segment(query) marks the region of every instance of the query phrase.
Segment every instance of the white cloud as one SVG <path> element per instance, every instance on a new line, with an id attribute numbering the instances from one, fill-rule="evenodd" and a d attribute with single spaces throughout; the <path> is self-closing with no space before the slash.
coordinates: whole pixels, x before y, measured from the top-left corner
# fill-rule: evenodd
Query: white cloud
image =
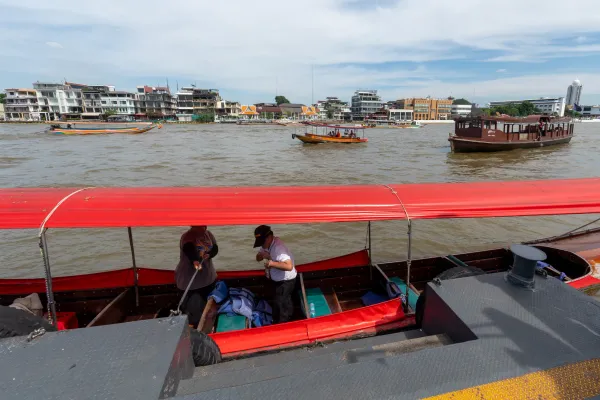
<path id="1" fill-rule="evenodd" d="M 589 39 L 585 36 L 579 36 L 575 38 L 575 41 L 578 43 L 583 43 L 587 41 Z"/>
<path id="2" fill-rule="evenodd" d="M 559 96 L 566 97 L 567 87 L 573 80 L 574 75 L 578 77 L 584 86 L 583 97 L 600 94 L 598 90 L 594 92 L 586 89 L 591 88 L 600 88 L 600 75 L 591 73 L 583 74 L 561 73 L 563 74 L 543 74 L 528 76 L 500 78 L 498 79 L 480 80 L 469 82 L 451 83 L 440 81 L 431 81 L 410 90 L 404 90 L 385 91 L 384 95 L 391 98 L 415 96 L 424 96 L 445 97 L 451 94 L 455 97 L 463 97 L 477 101 L 504 100 Z"/>
<path id="3" fill-rule="evenodd" d="M 503 73 L 507 72 L 507 69 L 499 69 L 495 71 L 498 73 Z"/>
<path id="4" fill-rule="evenodd" d="M 164 1 L 146 0 L 88 2 L 28 0 L 14 1 L 0 0 L 0 61 L 17 71 L 95 83 L 110 82 L 123 77 L 139 77 L 141 85 L 145 76 L 163 76 L 186 84 L 192 81 L 229 91 L 252 93 L 247 101 L 265 99 L 260 97 L 274 92 L 276 78 L 279 92 L 296 101 L 310 101 L 311 65 L 315 65 L 315 97 L 330 95 L 347 96 L 349 88 L 387 86 L 429 86 L 438 81 L 443 84 L 458 73 L 440 68 L 433 69 L 427 63 L 434 60 L 473 58 L 473 51 L 499 54 L 488 58 L 495 61 L 529 61 L 549 58 L 556 54 L 584 54 L 600 51 L 592 44 L 574 46 L 577 50 L 552 45 L 552 40 L 561 32 L 596 32 L 600 30 L 600 13 L 564 13 L 564 0 L 507 0 L 491 14 L 478 0 L 462 0 L 458 2 L 440 2 L 436 0 L 406 1 L 384 1 L 385 7 L 344 7 L 344 0 L 306 0 L 300 3 L 276 0 L 215 2 L 172 0 L 166 8 Z M 351 66 L 356 64 L 373 65 L 401 61 L 415 62 L 415 66 L 393 69 Z M 577 9 L 595 9 L 597 0 L 577 0 Z M 51 37 L 54 41 L 40 47 L 35 45 L 43 37 Z M 63 46 L 70 51 L 58 52 L 54 50 Z"/>
<path id="5" fill-rule="evenodd" d="M 51 41 L 47 42 L 46 41 L 46 45 L 53 48 L 63 48 L 63 47 L 60 43 Z"/>

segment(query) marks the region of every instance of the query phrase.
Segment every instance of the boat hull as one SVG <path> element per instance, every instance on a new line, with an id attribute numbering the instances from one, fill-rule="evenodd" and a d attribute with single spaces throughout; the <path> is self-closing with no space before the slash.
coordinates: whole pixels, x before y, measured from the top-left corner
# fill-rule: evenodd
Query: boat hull
<path id="1" fill-rule="evenodd" d="M 348 138 L 340 137 L 342 138 L 328 136 L 311 134 L 307 134 L 303 135 L 293 134 L 292 137 L 297 139 L 304 143 L 311 144 L 334 143 L 343 143 L 347 144 L 356 143 L 365 143 L 369 140 L 365 138 Z"/>
<path id="2" fill-rule="evenodd" d="M 87 135 L 110 134 L 139 134 L 147 132 L 154 128 L 154 126 L 148 126 L 150 127 L 138 128 L 127 128 L 105 129 L 62 129 L 58 128 L 49 130 L 51 133 L 61 135 Z"/>
<path id="3" fill-rule="evenodd" d="M 380 276 L 379 270 L 369 266 L 369 256 L 366 250 L 347 255 L 297 266 L 297 271 L 304 276 L 304 283 L 316 287 L 330 287 L 338 293 L 340 309 L 324 316 L 306 319 L 302 317 L 291 322 L 263 327 L 210 334 L 219 346 L 224 357 L 229 358 L 247 354 L 370 335 L 414 325 L 414 313 L 405 313 L 399 299 L 388 300 L 369 306 L 359 305 L 360 298 L 350 298 L 352 293 L 360 292 L 359 296 L 371 289 Z M 89 314 L 88 319 L 96 315 L 108 305 L 115 296 L 127 291 L 131 296 L 135 282 L 133 269 L 120 270 L 75 276 L 59 277 L 52 279 L 58 312 L 77 312 L 77 316 Z M 566 284 L 590 295 L 597 295 L 600 288 L 600 280 L 594 264 L 600 261 L 600 229 L 558 240 L 540 241 L 534 245 L 545 251 L 551 264 L 559 265 L 559 260 L 569 260 L 572 264 L 567 272 L 573 279 Z M 175 288 L 173 271 L 139 268 L 137 273 L 140 298 L 140 307 L 130 307 L 135 312 L 147 315 L 138 317 L 132 316 L 120 320 L 120 323 L 156 317 L 155 313 L 159 303 L 166 307 L 168 302 L 179 301 L 180 292 Z M 413 260 L 411 270 L 411 288 L 416 293 L 425 289 L 426 284 L 442 272 L 457 265 L 449 256 Z M 508 249 L 501 248 L 471 253 L 457 254 L 456 259 L 489 273 L 505 271 L 513 260 Z M 39 293 L 41 298 L 45 300 L 45 285 L 43 279 L 0 279 L 0 298 L 3 305 L 11 304 L 12 299 L 33 293 Z M 244 271 L 218 271 L 218 279 L 225 281 L 231 287 L 246 287 L 260 296 L 267 286 L 263 270 L 248 270 Z M 378 268 L 390 278 L 406 276 L 406 261 L 397 262 L 378 264 Z M 81 316 L 80 326 L 87 324 Z"/>
<path id="4" fill-rule="evenodd" d="M 450 143 L 452 151 L 457 153 L 478 152 L 491 152 L 508 151 L 518 149 L 539 148 L 569 143 L 573 136 L 568 136 L 559 138 L 536 141 L 525 141 L 499 142 L 485 141 L 476 139 L 453 136 L 448 139 Z"/>

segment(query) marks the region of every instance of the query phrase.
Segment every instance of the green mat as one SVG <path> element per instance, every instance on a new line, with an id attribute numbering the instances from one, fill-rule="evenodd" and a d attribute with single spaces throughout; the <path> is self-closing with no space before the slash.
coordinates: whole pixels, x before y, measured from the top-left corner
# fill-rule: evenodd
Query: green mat
<path id="1" fill-rule="evenodd" d="M 409 306 L 414 310 L 416 310 L 416 303 L 419 296 L 417 293 L 416 293 L 411 289 L 410 291 L 409 289 L 408 302 Z M 407 286 L 404 281 L 397 277 L 393 277 L 389 279 L 395 283 L 399 288 L 403 294 L 406 294 L 406 290 Z"/>
<path id="2" fill-rule="evenodd" d="M 217 319 L 217 323 L 216 332 L 225 332 L 244 329 L 246 328 L 246 317 L 239 315 L 235 315 L 219 314 Z"/>
<path id="3" fill-rule="evenodd" d="M 310 303 L 314 304 L 315 312 L 315 317 L 330 315 L 331 311 L 326 299 L 322 292 L 320 288 L 310 288 L 306 290 L 307 306 L 310 313 Z"/>

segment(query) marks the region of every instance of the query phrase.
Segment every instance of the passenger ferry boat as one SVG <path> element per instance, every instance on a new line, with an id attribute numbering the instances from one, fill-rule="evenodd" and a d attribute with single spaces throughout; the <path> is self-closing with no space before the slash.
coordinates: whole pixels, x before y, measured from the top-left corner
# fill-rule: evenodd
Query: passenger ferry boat
<path id="1" fill-rule="evenodd" d="M 306 134 L 292 134 L 292 139 L 297 139 L 306 144 L 339 143 L 351 144 L 352 143 L 367 143 L 368 139 L 364 137 L 364 133 L 365 127 L 361 126 L 353 126 L 331 125 L 305 122 L 305 125 L 313 128 L 313 132 L 308 132 L 308 128 Z"/>
<path id="2" fill-rule="evenodd" d="M 413 260 L 411 256 L 412 221 L 422 219 L 530 216 L 600 213 L 600 178 L 587 179 L 511 182 L 293 187 L 82 188 L 34 188 L 0 189 L 0 229 L 38 229 L 45 274 L 45 279 L 0 279 L 0 304 L 9 305 L 15 298 L 37 293 L 47 306 L 45 310 L 52 322 L 66 328 L 85 328 L 159 318 L 168 315 L 181 296 L 175 285 L 173 268 L 157 269 L 137 267 L 132 227 L 204 225 L 240 225 L 351 222 L 365 221 L 369 243 L 364 250 L 298 266 L 297 304 L 293 322 L 252 328 L 247 321 L 237 322 L 217 313 L 218 305 L 210 301 L 197 329 L 211 335 L 225 358 L 322 342 L 374 335 L 414 325 L 419 315 L 419 297 L 427 284 L 442 273 L 476 268 L 486 273 L 507 271 L 513 262 L 511 252 L 505 248 Z M 46 235 L 48 229 L 87 228 L 119 228 L 127 228 L 133 267 L 114 271 L 52 278 Z M 548 255 L 547 275 L 561 279 L 565 284 L 594 296 L 600 288 L 600 230 L 588 230 L 540 241 L 533 244 Z M 407 260 L 373 264 L 370 233 L 371 221 L 408 220 Z M 218 278 L 231 287 L 243 287 L 269 302 L 270 294 L 263 269 L 243 271 L 218 271 Z M 315 316 L 303 313 L 310 303 L 319 304 Z M 397 296 L 389 297 L 389 287 L 398 287 Z"/>
<path id="3" fill-rule="evenodd" d="M 452 152 L 491 152 L 511 150 L 521 148 L 534 148 L 569 143 L 574 134 L 574 124 L 570 118 L 556 118 L 544 115 L 534 115 L 523 118 L 503 117 L 479 117 L 459 118 L 455 120 L 455 133 L 449 137 Z"/>

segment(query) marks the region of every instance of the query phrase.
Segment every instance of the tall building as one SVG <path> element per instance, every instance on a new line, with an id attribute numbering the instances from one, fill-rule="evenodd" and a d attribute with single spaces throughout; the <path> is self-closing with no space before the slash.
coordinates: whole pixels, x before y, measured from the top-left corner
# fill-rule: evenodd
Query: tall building
<path id="1" fill-rule="evenodd" d="M 327 119 L 327 114 L 331 115 L 333 120 L 349 120 L 351 116 L 351 110 L 348 106 L 348 103 L 343 101 L 336 97 L 327 97 L 326 100 L 319 100 L 315 105 L 319 111 L 319 119 Z"/>
<path id="2" fill-rule="evenodd" d="M 382 102 L 380 96 L 377 95 L 377 90 L 357 90 L 351 98 L 351 109 L 352 119 L 357 120 L 364 120 L 369 115 L 378 112 L 382 106 Z"/>
<path id="3" fill-rule="evenodd" d="M 192 121 L 192 116 L 194 113 L 193 95 L 194 87 L 183 87 L 176 93 L 177 109 L 176 114 L 179 121 L 189 122 Z"/>
<path id="4" fill-rule="evenodd" d="M 490 107 L 502 106 L 511 105 L 516 105 L 520 104 L 524 102 L 530 102 L 544 114 L 548 114 L 551 115 L 556 113 L 560 117 L 564 116 L 565 108 L 565 97 L 560 97 L 558 98 L 551 98 L 529 99 L 521 100 L 499 101 L 494 101 L 490 102 Z"/>
<path id="5" fill-rule="evenodd" d="M 168 87 L 152 87 L 144 85 L 145 86 L 137 86 L 136 101 L 135 100 L 136 116 L 141 117 L 147 117 L 152 119 L 159 118 L 174 118 L 177 112 L 177 100 L 172 96 Z"/>
<path id="6" fill-rule="evenodd" d="M 452 106 L 452 100 L 448 99 L 416 98 L 406 98 L 404 99 L 400 99 L 395 102 L 398 109 L 413 110 L 413 116 L 414 120 L 445 120 L 450 119 Z"/>
<path id="7" fill-rule="evenodd" d="M 80 118 L 84 110 L 84 106 L 82 96 L 82 90 L 73 88 L 69 84 L 55 83 L 35 82 L 32 87 L 37 91 L 38 102 L 40 109 L 40 115 L 42 119 L 49 120 L 56 120 L 62 117 Z"/>
<path id="8" fill-rule="evenodd" d="M 101 97 L 102 113 L 111 113 L 118 116 L 133 118 L 136 112 L 135 105 L 135 95 L 136 94 L 124 91 L 117 91 L 111 86 L 107 86 L 108 90 L 100 93 Z"/>
<path id="9" fill-rule="evenodd" d="M 37 94 L 34 89 L 24 89 L 10 88 L 5 90 L 6 97 L 5 100 L 5 117 L 6 121 L 40 121 L 40 107 L 39 107 Z"/>
<path id="10" fill-rule="evenodd" d="M 193 102 L 193 110 L 194 114 L 215 114 L 215 110 L 217 103 L 222 100 L 218 89 L 201 89 L 193 88 L 193 94 L 192 98 Z"/>
<path id="11" fill-rule="evenodd" d="M 580 105 L 580 99 L 583 86 L 582 86 L 581 82 L 577 79 L 573 81 L 573 83 L 568 87 L 567 91 L 566 100 L 566 105 L 571 106 L 576 105 L 574 104 Z"/>

